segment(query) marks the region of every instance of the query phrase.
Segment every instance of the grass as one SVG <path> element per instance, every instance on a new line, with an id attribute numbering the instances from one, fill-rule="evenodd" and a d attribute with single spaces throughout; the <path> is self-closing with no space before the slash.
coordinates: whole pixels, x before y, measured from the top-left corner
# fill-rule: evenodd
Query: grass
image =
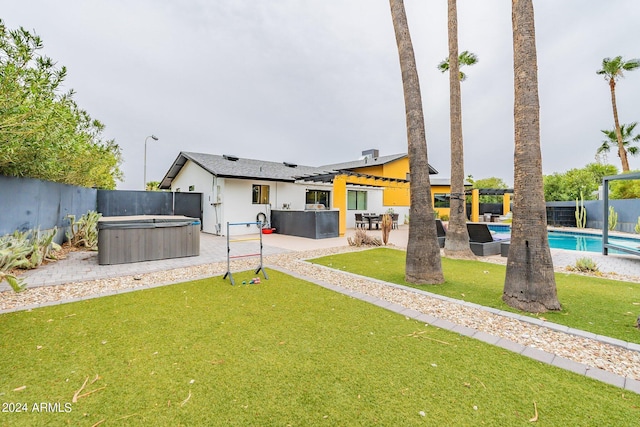
<path id="1" fill-rule="evenodd" d="M 379 248 L 361 252 L 354 252 L 319 258 L 311 262 L 397 284 L 413 287 L 437 294 L 507 311 L 518 312 L 501 301 L 505 275 L 506 266 L 477 261 L 459 260 L 442 258 L 442 265 L 446 282 L 441 285 L 429 285 L 417 286 L 404 281 L 405 252 L 387 248 Z M 640 343 L 640 330 L 635 327 L 637 317 L 640 312 L 640 284 L 565 273 L 556 273 L 556 281 L 558 296 L 563 308 L 561 312 L 548 312 L 541 315 L 534 314 L 530 315 L 563 325 L 631 342 Z"/>
<path id="2" fill-rule="evenodd" d="M 535 401 L 540 415 L 537 425 L 636 425 L 640 412 L 640 396 L 515 354 L 460 335 L 434 328 L 385 310 L 271 270 L 270 278 L 257 285 L 231 285 L 219 277 L 29 311 L 0 315 L 0 403 L 27 403 L 27 413 L 1 413 L 0 426 L 80 425 L 149 425 L 305 425 L 529 425 Z M 33 404 L 57 404 L 71 412 L 34 412 Z M 251 272 L 237 274 L 236 281 L 249 280 Z M 77 393 L 85 379 L 96 380 Z M 71 403 L 75 393 L 83 396 Z"/>

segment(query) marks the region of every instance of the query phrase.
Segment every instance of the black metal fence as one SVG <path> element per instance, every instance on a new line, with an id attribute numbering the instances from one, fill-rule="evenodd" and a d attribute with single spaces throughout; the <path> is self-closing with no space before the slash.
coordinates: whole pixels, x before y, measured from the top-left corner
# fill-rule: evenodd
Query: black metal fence
<path id="1" fill-rule="evenodd" d="M 157 215 L 184 215 L 202 220 L 202 193 L 145 192 L 141 191 L 103 190 L 67 185 L 34 179 L 0 176 L 0 235 L 10 234 L 17 230 L 22 232 L 32 229 L 48 230 L 57 227 L 59 231 L 55 240 L 60 244 L 64 239 L 64 232 L 69 225 L 68 214 L 78 217 L 92 210 L 100 213 L 104 216 Z"/>
<path id="2" fill-rule="evenodd" d="M 609 200 L 609 204 L 614 210 L 618 217 L 617 223 L 615 230 L 624 232 L 635 233 L 635 227 L 638 222 L 640 215 L 640 199 L 626 199 L 624 200 Z M 583 202 L 587 215 L 587 222 L 586 227 L 591 228 L 602 229 L 604 220 L 604 204 L 602 200 L 591 200 Z M 563 218 L 567 221 L 571 221 L 571 216 L 573 216 L 573 227 L 576 223 L 575 218 L 576 202 L 547 202 L 547 216 L 549 220 L 549 210 L 564 211 Z M 558 226 L 564 224 L 554 224 Z M 555 225 L 550 223 L 548 225 Z"/>

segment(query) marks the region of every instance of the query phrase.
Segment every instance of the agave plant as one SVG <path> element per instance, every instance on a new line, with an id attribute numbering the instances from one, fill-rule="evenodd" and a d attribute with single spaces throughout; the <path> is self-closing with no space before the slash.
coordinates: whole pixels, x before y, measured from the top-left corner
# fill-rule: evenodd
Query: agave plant
<path id="1" fill-rule="evenodd" d="M 37 229 L 23 232 L 17 231 L 11 234 L 0 237 L 0 281 L 6 280 L 16 293 L 22 290 L 27 286 L 22 280 L 10 272 L 15 269 L 30 269 L 37 268 L 45 259 L 55 259 L 55 254 L 61 247 L 53 241 L 57 231 L 57 227 L 53 229 L 42 233 Z"/>
<path id="2" fill-rule="evenodd" d="M 97 250 L 98 237 L 97 224 L 102 215 L 94 211 L 89 211 L 84 215 L 83 215 L 76 221 L 75 215 L 68 214 L 67 217 L 70 221 L 70 231 L 66 235 L 71 245 L 77 247 L 85 247 L 92 250 Z"/>

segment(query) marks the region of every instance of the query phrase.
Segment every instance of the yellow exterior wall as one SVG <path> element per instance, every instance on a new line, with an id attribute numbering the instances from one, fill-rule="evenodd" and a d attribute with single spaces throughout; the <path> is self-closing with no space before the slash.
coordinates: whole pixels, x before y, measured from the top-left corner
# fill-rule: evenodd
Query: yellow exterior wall
<path id="1" fill-rule="evenodd" d="M 400 159 L 393 161 L 383 165 L 361 167 L 353 170 L 353 172 L 388 178 L 406 179 L 409 169 L 409 163 L 408 156 Z M 410 206 L 410 195 L 407 186 L 397 186 L 396 183 L 390 182 L 385 187 L 383 191 L 383 204 L 390 207 L 397 206 Z"/>
<path id="2" fill-rule="evenodd" d="M 339 235 L 340 237 L 344 236 L 346 229 L 347 201 L 346 175 L 340 175 L 334 177 L 333 184 L 333 208 L 339 210 Z"/>
<path id="3" fill-rule="evenodd" d="M 432 186 L 431 189 L 431 197 L 432 205 L 436 205 L 435 204 L 434 201 L 434 194 L 439 193 L 449 194 L 450 192 L 450 186 Z M 434 206 L 434 210 L 438 212 L 440 218 L 444 215 L 450 216 L 450 208 L 435 208 L 435 206 Z"/>
<path id="4" fill-rule="evenodd" d="M 384 165 L 368 166 L 354 169 L 353 172 L 375 176 L 379 176 L 389 178 L 406 179 L 409 172 L 409 161 L 408 157 L 404 157 L 388 163 Z M 383 191 L 383 205 L 391 207 L 396 206 L 410 206 L 410 194 L 408 186 L 404 185 L 400 186 L 393 182 L 389 182 L 385 187 Z M 432 205 L 434 201 L 433 196 L 434 193 L 450 193 L 450 186 L 432 186 Z M 438 212 L 440 217 L 444 215 L 450 215 L 450 208 L 433 208 Z"/>
<path id="5" fill-rule="evenodd" d="M 407 156 L 384 165 L 384 176 L 386 177 L 402 179 L 406 179 L 407 175 L 409 171 L 409 161 Z"/>

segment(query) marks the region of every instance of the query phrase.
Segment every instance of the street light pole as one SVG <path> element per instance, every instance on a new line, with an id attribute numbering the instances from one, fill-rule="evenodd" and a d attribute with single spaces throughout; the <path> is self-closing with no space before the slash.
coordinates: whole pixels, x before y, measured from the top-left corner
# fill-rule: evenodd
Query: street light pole
<path id="1" fill-rule="evenodd" d="M 146 175 L 146 168 L 147 148 L 147 142 L 149 138 L 151 138 L 155 141 L 158 141 L 158 137 L 152 134 L 153 135 L 147 136 L 145 139 L 144 154 L 144 176 L 143 191 L 146 191 L 147 186 Z"/>

